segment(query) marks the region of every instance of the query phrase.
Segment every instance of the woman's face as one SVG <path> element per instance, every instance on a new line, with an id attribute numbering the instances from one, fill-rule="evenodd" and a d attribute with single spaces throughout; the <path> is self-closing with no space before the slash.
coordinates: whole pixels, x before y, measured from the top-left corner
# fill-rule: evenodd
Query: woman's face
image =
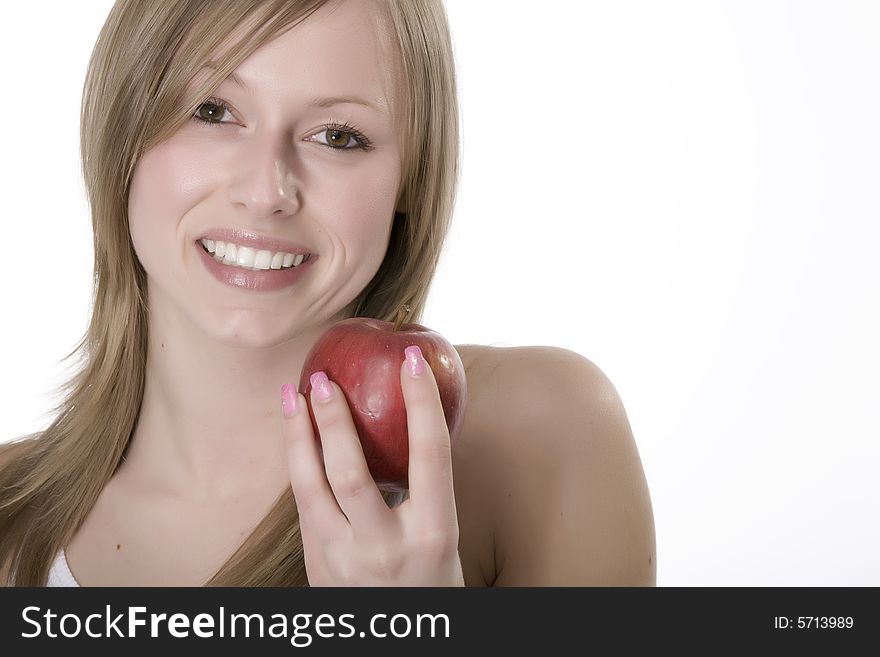
<path id="1" fill-rule="evenodd" d="M 129 199 L 129 221 L 134 248 L 148 275 L 151 313 L 191 324 L 224 344 L 247 347 L 271 346 L 339 317 L 375 274 L 385 255 L 401 181 L 401 152 L 391 113 L 394 106 L 391 54 L 383 45 L 373 4 L 359 0 L 327 4 L 307 19 L 253 53 L 235 72 L 245 87 L 228 78 L 174 136 L 145 153 L 135 169 Z M 272 289 L 252 289 L 253 271 L 220 264 L 229 281 L 221 282 L 206 261 L 199 238 L 220 229 L 239 229 L 298 244 L 313 254 L 297 279 Z M 371 104 L 343 103 L 323 106 L 314 99 L 357 96 Z M 350 126 L 369 140 L 370 150 L 362 149 Z M 347 124 L 345 133 L 326 126 Z"/>

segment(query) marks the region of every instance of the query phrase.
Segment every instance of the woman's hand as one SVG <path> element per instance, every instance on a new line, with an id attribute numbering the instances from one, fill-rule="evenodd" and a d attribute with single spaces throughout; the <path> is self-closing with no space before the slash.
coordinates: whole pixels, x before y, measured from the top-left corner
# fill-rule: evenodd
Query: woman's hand
<path id="1" fill-rule="evenodd" d="M 348 404 L 339 386 L 328 380 L 324 386 L 313 378 L 312 405 L 321 438 L 324 465 L 318 448 L 303 395 L 285 385 L 282 389 L 282 404 L 286 416 L 295 398 L 293 415 L 283 419 L 291 484 L 298 510 L 307 577 L 311 586 L 465 586 L 458 549 L 459 531 L 453 488 L 450 439 L 433 371 L 418 351 L 415 355 L 424 365 L 424 374 L 415 378 L 410 373 L 410 358 L 404 360 L 399 375 L 406 407 L 409 436 L 409 499 L 392 509 L 387 506 L 369 471 Z M 319 393 L 322 387 L 331 392 L 329 399 L 321 400 Z"/>

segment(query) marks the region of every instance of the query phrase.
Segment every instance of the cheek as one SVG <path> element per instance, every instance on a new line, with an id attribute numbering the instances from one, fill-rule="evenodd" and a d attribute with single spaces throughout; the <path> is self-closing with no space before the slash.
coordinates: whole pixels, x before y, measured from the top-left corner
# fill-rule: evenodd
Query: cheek
<path id="1" fill-rule="evenodd" d="M 129 196 L 128 209 L 131 236 L 135 249 L 145 266 L 151 252 L 170 253 L 170 243 L 178 238 L 178 226 L 182 218 L 189 209 L 195 206 L 204 193 L 205 184 L 209 177 L 204 175 L 203 163 L 193 157 L 193 150 L 170 140 L 153 148 L 142 156 L 134 172 Z M 161 244 L 162 248 L 151 249 L 150 244 Z"/>
<path id="2" fill-rule="evenodd" d="M 338 237 L 344 241 L 346 249 L 354 249 L 362 258 L 365 251 L 375 255 L 371 258 L 364 258 L 364 264 L 376 269 L 384 256 L 384 247 L 387 242 L 393 220 L 400 173 L 397 163 L 374 161 L 359 174 L 350 176 L 344 180 L 344 187 L 340 187 L 341 180 L 337 180 L 335 188 L 328 187 L 321 196 L 326 199 L 333 199 L 331 207 L 327 207 L 327 217 L 337 217 L 333 224 L 340 233 Z"/>

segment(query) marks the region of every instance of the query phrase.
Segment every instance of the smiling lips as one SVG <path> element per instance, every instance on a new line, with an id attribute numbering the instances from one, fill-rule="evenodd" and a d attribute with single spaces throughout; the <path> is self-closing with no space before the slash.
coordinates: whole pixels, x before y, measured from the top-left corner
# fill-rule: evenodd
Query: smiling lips
<path id="1" fill-rule="evenodd" d="M 287 252 L 273 252 L 266 249 L 257 250 L 250 247 L 209 240 L 200 241 L 194 244 L 199 257 L 215 280 L 225 285 L 241 290 L 256 292 L 271 292 L 291 286 L 310 271 L 318 256 L 314 254 L 294 254 Z M 223 257 L 217 255 L 219 244 L 223 244 Z M 208 246 L 213 241 L 214 253 L 210 252 Z M 285 268 L 285 260 L 289 261 Z"/>

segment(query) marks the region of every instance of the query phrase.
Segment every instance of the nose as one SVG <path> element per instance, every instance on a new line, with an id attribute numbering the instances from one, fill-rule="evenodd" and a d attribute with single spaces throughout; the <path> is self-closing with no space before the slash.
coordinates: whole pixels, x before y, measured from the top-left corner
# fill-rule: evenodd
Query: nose
<path id="1" fill-rule="evenodd" d="M 255 218 L 293 215 L 300 207 L 300 189 L 299 180 L 286 161 L 280 147 L 270 144 L 266 141 L 259 143 L 253 142 L 246 153 L 242 153 L 239 162 L 235 163 L 237 174 L 228 187 L 229 200 L 233 205 L 245 208 Z"/>

